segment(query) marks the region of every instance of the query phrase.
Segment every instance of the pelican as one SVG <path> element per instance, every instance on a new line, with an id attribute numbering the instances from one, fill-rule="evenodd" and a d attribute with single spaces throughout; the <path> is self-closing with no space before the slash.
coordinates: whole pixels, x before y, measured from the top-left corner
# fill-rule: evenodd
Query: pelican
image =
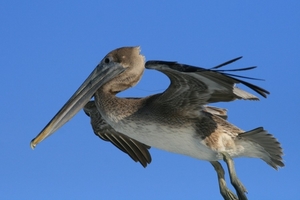
<path id="1" fill-rule="evenodd" d="M 82 108 L 91 119 L 91 123 L 94 133 L 102 139 L 110 142 L 127 154 L 135 161 L 145 167 L 152 161 L 148 148 L 153 147 L 203 160 L 210 161 L 217 173 L 220 192 L 224 199 L 247 199 L 246 189 L 235 173 L 233 158 L 240 157 L 246 157 L 259 158 L 275 169 L 285 166 L 282 160 L 283 151 L 280 144 L 274 136 L 270 134 L 263 128 L 259 127 L 249 131 L 245 131 L 228 122 L 226 109 L 209 106 L 208 103 L 223 102 L 229 102 L 237 99 L 252 100 L 259 100 L 256 96 L 237 87 L 236 84 L 243 84 L 265 98 L 270 93 L 264 89 L 243 80 L 241 78 L 249 78 L 228 73 L 234 71 L 250 70 L 256 67 L 250 67 L 231 70 L 221 70 L 220 68 L 240 59 L 241 57 L 236 58 L 209 69 L 171 62 L 161 61 L 145 61 L 145 57 L 140 54 L 140 47 L 122 47 L 112 51 L 105 56 L 79 88 L 38 135 L 31 142 L 32 149 L 44 139 L 52 134 L 68 121 Z M 115 95 L 133 86 L 140 80 L 145 68 L 158 70 L 168 76 L 171 82 L 169 86 L 164 92 L 141 98 L 120 98 Z M 227 166 L 231 183 L 236 191 L 236 195 L 227 188 L 224 176 L 224 170 L 218 160 L 224 160 Z M 95 101 L 90 101 L 93 96 Z"/>

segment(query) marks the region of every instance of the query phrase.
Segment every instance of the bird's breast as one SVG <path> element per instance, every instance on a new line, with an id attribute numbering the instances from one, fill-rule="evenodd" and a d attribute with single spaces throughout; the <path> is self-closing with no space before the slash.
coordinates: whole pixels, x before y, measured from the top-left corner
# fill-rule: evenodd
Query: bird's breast
<path id="1" fill-rule="evenodd" d="M 153 147 L 171 152 L 185 155 L 204 160 L 217 160 L 217 153 L 209 148 L 203 143 L 201 138 L 191 124 L 172 124 L 164 123 L 164 120 L 160 121 L 149 119 L 142 119 L 142 117 L 139 117 L 135 119 L 130 118 L 121 120 L 117 122 L 110 121 L 112 127 L 116 129 L 117 131 L 126 135 L 140 142 Z"/>

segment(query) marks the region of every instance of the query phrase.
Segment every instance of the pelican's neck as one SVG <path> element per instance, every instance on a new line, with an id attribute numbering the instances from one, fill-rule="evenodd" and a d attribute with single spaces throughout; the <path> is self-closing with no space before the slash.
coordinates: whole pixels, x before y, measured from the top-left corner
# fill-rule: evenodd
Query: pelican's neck
<path id="1" fill-rule="evenodd" d="M 104 118 L 109 118 L 109 120 L 112 120 L 116 122 L 131 115 L 136 112 L 142 107 L 143 103 L 143 99 L 134 99 L 136 98 L 130 99 L 124 98 L 120 98 L 111 93 L 103 91 L 104 90 L 98 90 L 95 94 L 95 100 L 98 110 Z"/>

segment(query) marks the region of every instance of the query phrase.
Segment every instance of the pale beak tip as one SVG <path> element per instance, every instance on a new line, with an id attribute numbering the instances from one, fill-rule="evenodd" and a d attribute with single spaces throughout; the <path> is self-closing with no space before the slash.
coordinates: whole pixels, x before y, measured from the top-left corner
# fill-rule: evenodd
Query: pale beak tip
<path id="1" fill-rule="evenodd" d="M 34 139 L 30 142 L 30 146 L 32 150 L 34 150 L 36 146 L 35 142 L 34 144 Z"/>

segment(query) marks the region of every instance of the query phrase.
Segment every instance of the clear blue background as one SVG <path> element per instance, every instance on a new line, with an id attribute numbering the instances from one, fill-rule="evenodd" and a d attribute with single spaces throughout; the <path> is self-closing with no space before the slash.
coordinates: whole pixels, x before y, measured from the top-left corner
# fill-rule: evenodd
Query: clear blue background
<path id="1" fill-rule="evenodd" d="M 228 68 L 243 67 L 257 65 L 258 69 L 240 74 L 264 79 L 267 81 L 253 81 L 271 92 L 269 97 L 258 102 L 237 101 L 230 103 L 221 103 L 216 106 L 228 108 L 230 121 L 245 130 L 263 126 L 281 142 L 284 149 L 286 167 L 276 171 L 258 159 L 240 158 L 235 160 L 238 175 L 248 190 L 248 199 L 299 199 L 299 150 L 300 76 L 300 1 L 166 1 L 162 2 L 124 1 L 66 1 L 62 2 L 44 1 L 1 1 L 0 6 L 0 83 L 1 87 L 0 142 L 0 199 L 221 199 L 215 171 L 208 162 L 163 151 L 154 148 L 150 150 L 154 161 L 145 169 L 109 143 L 100 140 L 93 134 L 88 118 L 82 111 L 53 135 L 38 145 L 34 151 L 30 149 L 29 143 L 40 131 L 73 93 L 103 57 L 110 51 L 118 47 L 140 45 L 148 61 L 156 59 L 176 61 L 203 67 L 211 67 L 238 56 L 245 57 Z M 144 96 L 163 91 L 169 84 L 168 78 L 158 72 L 146 70 L 142 81 L 135 87 L 119 95 L 122 96 Z"/>

